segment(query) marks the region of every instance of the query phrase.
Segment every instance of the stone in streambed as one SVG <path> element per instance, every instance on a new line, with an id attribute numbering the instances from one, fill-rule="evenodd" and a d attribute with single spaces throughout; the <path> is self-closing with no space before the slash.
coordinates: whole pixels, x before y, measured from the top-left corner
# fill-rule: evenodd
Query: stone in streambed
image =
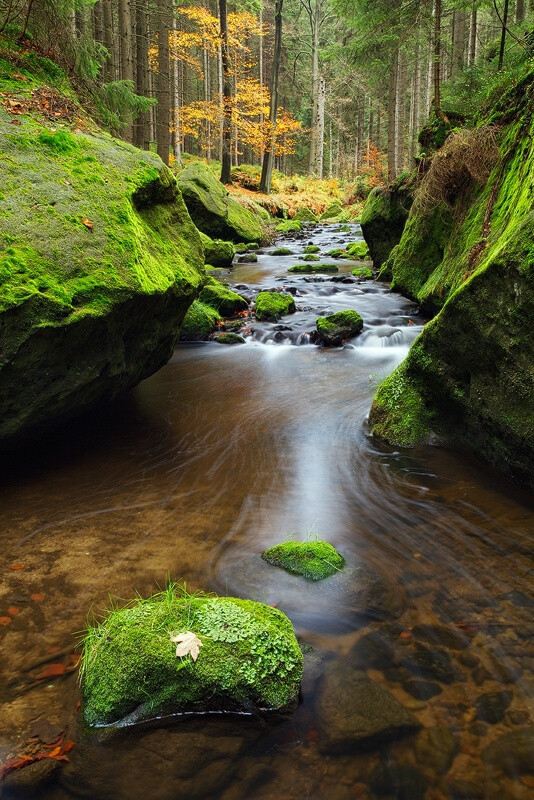
<path id="1" fill-rule="evenodd" d="M 504 715 L 511 703 L 513 698 L 513 693 L 510 691 L 504 691 L 500 692 L 493 692 L 485 694 L 476 699 L 474 704 L 477 711 L 477 718 L 490 724 L 496 724 L 500 722 L 504 719 Z"/>
<path id="2" fill-rule="evenodd" d="M 444 683 L 449 684 L 454 680 L 455 672 L 449 654 L 445 651 L 435 648 L 429 648 L 417 642 L 416 642 L 401 660 L 401 664 L 407 669 L 415 675 L 437 680 Z"/>
<path id="3" fill-rule="evenodd" d="M 361 333 L 363 326 L 363 318 L 355 311 L 350 309 L 345 311 L 341 311 L 334 314 L 318 318 L 316 324 L 320 341 L 327 346 L 339 346 L 345 341 Z"/>
<path id="4" fill-rule="evenodd" d="M 428 624 L 418 624 L 411 629 L 411 633 L 415 638 L 420 639 L 428 643 L 444 647 L 453 650 L 463 650 L 470 646 L 470 640 L 466 635 L 445 626 Z"/>
<path id="5" fill-rule="evenodd" d="M 256 318 L 260 321 L 278 320 L 281 316 L 291 313 L 294 313 L 296 309 L 295 303 L 292 295 L 287 293 L 272 291 L 262 291 L 257 295 L 254 309 Z"/>
<path id="6" fill-rule="evenodd" d="M 292 573 L 300 575 L 311 580 L 322 580 L 338 572 L 345 565 L 345 560 L 329 542 L 317 540 L 308 542 L 289 541 L 273 546 L 262 553 L 262 559 L 275 566 L 281 567 Z"/>
<path id="7" fill-rule="evenodd" d="M 45 758 L 45 759 L 31 763 L 6 775 L 2 781 L 2 796 L 7 800 L 33 800 L 46 790 L 47 785 L 51 782 L 55 772 L 60 766 L 60 762 L 52 758 Z"/>
<path id="8" fill-rule="evenodd" d="M 420 726 L 410 713 L 387 691 L 369 679 L 363 671 L 357 670 L 345 661 L 337 661 L 328 668 L 322 682 L 317 705 L 320 734 L 319 747 L 323 752 L 341 752 L 352 751 L 354 747 L 365 748 L 377 747 L 388 741 L 413 732 Z"/>
<path id="9" fill-rule="evenodd" d="M 420 680 L 408 680 L 402 683 L 402 688 L 413 697 L 420 700 L 427 700 L 442 693 L 442 688 L 437 684 L 430 681 Z"/>
<path id="10" fill-rule="evenodd" d="M 270 255 L 275 256 L 287 256 L 294 255 L 293 251 L 286 247 L 279 247 L 272 251 L 271 251 Z"/>
<path id="11" fill-rule="evenodd" d="M 232 242 L 216 239 L 215 241 L 205 234 L 200 231 L 200 236 L 204 249 L 205 263 L 216 268 L 226 268 L 232 265 L 235 249 Z"/>
<path id="12" fill-rule="evenodd" d="M 442 774 L 448 772 L 455 756 L 459 752 L 460 743 L 458 739 L 448 728 L 441 726 L 424 729 L 418 736 L 414 748 L 418 763 Z"/>
<path id="13" fill-rule="evenodd" d="M 256 263 L 258 260 L 256 253 L 249 253 L 242 255 L 238 256 L 238 259 L 237 259 L 239 263 Z"/>
<path id="14" fill-rule="evenodd" d="M 521 774 L 534 774 L 534 727 L 530 726 L 506 733 L 486 747 L 483 753 L 483 759 L 489 767 L 499 770 L 514 778 Z"/>
<path id="15" fill-rule="evenodd" d="M 223 316 L 231 316 L 235 314 L 248 309 L 248 302 L 245 298 L 229 289 L 214 278 L 208 278 L 206 283 L 199 296 L 198 300 L 202 303 L 214 309 Z"/>
<path id="16" fill-rule="evenodd" d="M 369 781 L 371 790 L 375 795 L 393 797 L 397 800 L 423 800 L 427 787 L 427 780 L 421 772 L 416 767 L 393 764 L 379 763 L 372 772 Z"/>
<path id="17" fill-rule="evenodd" d="M 227 345 L 240 344 L 245 344 L 245 339 L 240 335 L 235 333 L 229 332 L 225 332 L 216 337 L 214 341 L 218 343 Z"/>
<path id="18" fill-rule="evenodd" d="M 337 272 L 339 269 L 337 265 L 333 264 L 323 264 L 311 263 L 307 263 L 294 265 L 288 269 L 288 272 L 297 273 L 309 273 L 332 272 Z"/>

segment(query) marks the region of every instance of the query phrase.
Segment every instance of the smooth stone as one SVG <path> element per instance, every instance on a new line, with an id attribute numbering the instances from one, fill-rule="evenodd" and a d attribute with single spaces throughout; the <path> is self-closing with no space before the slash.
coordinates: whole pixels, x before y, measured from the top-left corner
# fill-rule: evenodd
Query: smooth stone
<path id="1" fill-rule="evenodd" d="M 369 782 L 371 790 L 378 796 L 391 796 L 398 800 L 423 800 L 427 787 L 427 780 L 417 767 L 380 763 L 375 767 L 370 776 Z"/>
<path id="2" fill-rule="evenodd" d="M 447 728 L 439 726 L 437 727 L 429 728 L 422 731 L 417 738 L 415 745 L 415 753 L 417 757 L 418 763 L 427 766 L 440 773 L 444 774 L 450 769 L 453 759 L 458 752 L 460 744 L 458 738 Z"/>
<path id="3" fill-rule="evenodd" d="M 444 683 L 449 684 L 454 680 L 454 671 L 450 657 L 447 652 L 436 648 L 431 649 L 419 643 L 415 643 L 415 646 L 401 661 L 404 667 L 416 675 L 432 679 L 438 680 Z"/>
<path id="4" fill-rule="evenodd" d="M 8 774 L 2 781 L 2 796 L 7 800 L 34 800 L 38 796 L 40 792 L 52 778 L 57 769 L 61 766 L 59 761 L 49 758 L 31 763 Z"/>
<path id="5" fill-rule="evenodd" d="M 356 643 L 351 651 L 359 664 L 365 668 L 372 667 L 382 670 L 386 669 L 392 665 L 395 661 L 395 642 L 383 630 L 375 630 L 363 635 Z"/>
<path id="6" fill-rule="evenodd" d="M 485 694 L 476 699 L 474 704 L 477 711 L 477 718 L 490 724 L 496 724 L 502 721 L 506 711 L 510 705 L 513 699 L 513 693 L 510 691 L 503 691 L 501 692 L 493 692 Z"/>
<path id="7" fill-rule="evenodd" d="M 463 634 L 445 626 L 425 624 L 420 624 L 415 626 L 411 630 L 412 634 L 415 638 L 420 639 L 428 643 L 448 648 L 454 650 L 463 650 L 470 646 L 470 640 Z"/>
<path id="8" fill-rule="evenodd" d="M 488 746 L 483 752 L 483 760 L 489 765 L 515 778 L 518 774 L 534 774 L 534 725 L 506 733 Z"/>
<path id="9" fill-rule="evenodd" d="M 419 680 L 408 680 L 401 685 L 403 689 L 415 698 L 422 700 L 427 700 L 442 693 L 442 688 L 438 685 L 429 681 Z"/>
<path id="10" fill-rule="evenodd" d="M 520 590 L 513 590 L 498 597 L 499 600 L 506 600 L 510 602 L 517 607 L 526 608 L 530 608 L 534 607 L 534 599 Z"/>
<path id="11" fill-rule="evenodd" d="M 400 703 L 393 695 L 368 678 L 365 673 L 352 667 L 347 661 L 336 661 L 328 667 L 322 682 L 317 703 L 319 730 L 320 734 L 319 747 L 323 752 L 350 752 L 356 746 L 360 748 L 369 748 L 378 747 L 385 742 L 413 732 L 420 727 L 419 723 Z"/>

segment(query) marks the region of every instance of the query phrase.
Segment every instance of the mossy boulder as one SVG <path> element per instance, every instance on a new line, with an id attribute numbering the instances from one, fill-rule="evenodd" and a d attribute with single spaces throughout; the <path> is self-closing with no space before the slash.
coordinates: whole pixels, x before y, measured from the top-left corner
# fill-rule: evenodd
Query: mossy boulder
<path id="1" fill-rule="evenodd" d="M 200 162 L 192 162 L 179 173 L 178 184 L 189 212 L 198 229 L 210 237 L 237 242 L 256 242 L 262 239 L 262 230 L 258 218 L 250 211 L 244 208 L 231 197 L 228 192 L 207 166 Z"/>
<path id="2" fill-rule="evenodd" d="M 387 259 L 393 247 L 399 243 L 413 200 L 413 185 L 411 179 L 405 178 L 390 186 L 375 187 L 370 193 L 364 206 L 360 220 L 361 229 L 375 267 L 379 269 Z"/>
<path id="3" fill-rule="evenodd" d="M 326 208 L 324 212 L 319 217 L 320 221 L 329 220 L 335 220 L 343 211 L 342 206 L 336 201 Z"/>
<path id="4" fill-rule="evenodd" d="M 324 272 L 333 273 L 339 271 L 339 267 L 334 264 L 312 263 L 311 262 L 294 265 L 288 269 L 288 272 L 297 273 L 319 273 Z"/>
<path id="5" fill-rule="evenodd" d="M 297 220 L 287 220 L 280 223 L 276 226 L 276 232 L 280 233 L 284 233 L 299 232 L 302 230 L 302 224 Z"/>
<path id="6" fill-rule="evenodd" d="M 247 252 L 249 248 L 249 245 L 245 243 L 241 242 L 234 244 L 234 252 L 238 254 L 242 254 Z"/>
<path id="7" fill-rule="evenodd" d="M 245 339 L 240 335 L 235 333 L 229 332 L 225 332 L 216 337 L 215 340 L 218 343 L 228 345 L 241 344 L 245 344 Z"/>
<path id="8" fill-rule="evenodd" d="M 216 268 L 226 268 L 231 266 L 235 251 L 233 243 L 217 239 L 215 241 L 205 234 L 200 232 L 201 240 L 204 248 L 205 260 L 206 264 Z"/>
<path id="9" fill-rule="evenodd" d="M 350 309 L 323 317 L 318 318 L 316 324 L 320 342 L 328 346 L 339 346 L 345 341 L 359 334 L 363 327 L 363 318 L 354 310 Z"/>
<path id="10" fill-rule="evenodd" d="M 200 294 L 198 299 L 202 303 L 214 309 L 223 316 L 231 316 L 237 313 L 248 309 L 248 301 L 243 297 L 225 286 L 214 278 L 208 278 L 207 282 Z"/>
<path id="11" fill-rule="evenodd" d="M 302 257 L 304 262 L 316 262 L 320 261 L 320 257 L 312 253 L 307 253 Z"/>
<path id="12" fill-rule="evenodd" d="M 373 273 L 371 269 L 367 267 L 361 267 L 352 269 L 351 274 L 361 280 L 372 279 L 373 277 Z"/>
<path id="13" fill-rule="evenodd" d="M 315 581 L 324 579 L 336 573 L 343 567 L 345 560 L 329 542 L 318 540 L 305 542 L 289 541 L 273 546 L 262 553 L 262 558 L 272 565 L 284 568 L 290 572 Z"/>
<path id="14" fill-rule="evenodd" d="M 333 258 L 347 258 L 347 252 L 344 248 L 338 247 L 340 248 L 334 248 L 328 251 L 324 254 L 326 257 Z"/>
<path id="15" fill-rule="evenodd" d="M 283 292 L 267 291 L 263 291 L 258 294 L 255 304 L 255 315 L 258 320 L 263 321 L 277 320 L 282 316 L 290 313 L 294 313 L 296 309 L 295 303 L 292 295 Z"/>
<path id="16" fill-rule="evenodd" d="M 320 247 L 316 245 L 310 244 L 311 245 L 307 245 L 304 249 L 304 253 L 308 254 L 312 254 L 320 252 Z"/>
<path id="17" fill-rule="evenodd" d="M 82 689 L 84 720 L 89 725 L 125 724 L 186 711 L 289 711 L 297 706 L 302 670 L 302 655 L 290 621 L 281 611 L 261 603 L 228 597 L 181 596 L 171 588 L 147 600 L 139 600 L 124 608 L 111 611 L 100 625 L 90 629 L 83 644 Z M 188 633 L 195 642 L 191 653 L 177 656 L 177 638 Z"/>
<path id="18" fill-rule="evenodd" d="M 218 311 L 203 303 L 196 299 L 189 308 L 183 321 L 180 332 L 180 342 L 201 341 L 209 338 L 210 334 L 217 329 L 222 320 L 222 318 Z"/>
<path id="19" fill-rule="evenodd" d="M 43 426 L 96 404 L 111 400 L 163 366 L 172 355 L 183 319 L 203 280 L 202 245 L 172 175 L 156 155 L 142 151 L 95 129 L 91 133 L 64 129 L 57 123 L 53 132 L 27 114 L 19 117 L 17 127 L 8 111 L 0 109 L 0 397 L 0 437 L 8 437 Z M 21 92 L 27 89 L 26 82 L 20 81 Z"/>
<path id="20" fill-rule="evenodd" d="M 301 222 L 306 222 L 317 223 L 318 219 L 317 215 L 306 206 L 301 206 L 297 208 L 297 209 L 293 218 Z"/>
<path id="21" fill-rule="evenodd" d="M 531 329 L 534 316 L 534 207 L 531 188 L 534 183 L 534 122 L 531 115 L 534 75 L 531 69 L 515 92 L 512 110 L 502 134 L 499 160 L 484 189 L 474 186 L 468 196 L 459 195 L 455 227 L 445 228 L 442 241 L 443 249 L 428 260 L 434 269 L 420 276 L 413 293 L 421 297 L 435 297 L 441 284 L 444 300 L 442 308 L 418 337 L 404 362 L 381 384 L 371 408 L 370 423 L 375 434 L 397 445 L 414 446 L 431 438 L 471 452 L 525 485 L 534 486 L 534 342 Z M 429 252 L 429 226 L 438 224 L 435 209 L 414 205 L 399 248 L 403 252 Z M 506 98 L 499 101 L 506 111 Z"/>
<path id="22" fill-rule="evenodd" d="M 294 255 L 293 251 L 290 249 L 286 247 L 279 247 L 281 248 L 277 248 L 271 252 L 272 257 L 273 256 L 287 256 Z"/>
<path id="23" fill-rule="evenodd" d="M 360 241 L 353 243 L 347 247 L 347 252 L 349 256 L 359 259 L 364 260 L 368 260 L 370 256 L 369 250 L 366 241 Z"/>

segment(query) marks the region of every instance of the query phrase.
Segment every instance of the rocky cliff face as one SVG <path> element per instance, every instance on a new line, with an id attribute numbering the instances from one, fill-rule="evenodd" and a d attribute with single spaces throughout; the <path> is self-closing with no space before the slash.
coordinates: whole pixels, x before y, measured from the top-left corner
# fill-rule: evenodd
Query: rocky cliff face
<path id="1" fill-rule="evenodd" d="M 52 125 L 36 113 L 13 117 L 7 105 L 0 107 L 0 438 L 10 437 L 81 410 L 94 403 L 110 400 L 160 368 L 171 356 L 183 317 L 203 282 L 203 255 L 201 241 L 183 202 L 174 177 L 155 155 L 140 151 L 99 131 L 62 122 Z M 9 85 L 9 97 L 27 101 L 28 81 L 13 75 Z"/>
<path id="2" fill-rule="evenodd" d="M 534 341 L 531 333 L 534 316 L 534 133 L 534 74 L 531 70 L 518 85 L 505 91 L 485 118 L 486 133 L 476 129 L 466 141 L 463 158 L 454 153 L 454 143 L 447 145 L 457 161 L 441 185 L 441 195 L 437 197 L 432 166 L 418 192 L 400 243 L 390 258 L 394 285 L 420 301 L 440 309 L 414 344 L 405 362 L 380 386 L 371 408 L 370 423 L 374 433 L 397 445 L 412 446 L 431 438 L 469 450 L 507 475 L 529 485 L 534 485 Z M 482 182 L 473 165 L 486 136 L 484 159 L 491 171 L 488 179 Z M 493 155 L 487 150 L 488 123 L 497 148 Z"/>

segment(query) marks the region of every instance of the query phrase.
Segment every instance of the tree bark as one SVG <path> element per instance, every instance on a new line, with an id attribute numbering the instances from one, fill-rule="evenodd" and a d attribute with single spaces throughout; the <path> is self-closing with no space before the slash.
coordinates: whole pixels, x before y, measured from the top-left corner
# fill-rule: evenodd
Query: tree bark
<path id="1" fill-rule="evenodd" d="M 271 189 L 272 173 L 274 160 L 275 138 L 278 105 L 279 89 L 279 76 L 281 60 L 282 40 L 282 29 L 283 19 L 282 15 L 283 7 L 283 0 L 276 0 L 275 9 L 275 35 L 273 59 L 273 69 L 272 76 L 269 120 L 271 133 L 270 143 L 263 155 L 262 172 L 260 182 L 260 191 L 269 195 Z"/>
<path id="2" fill-rule="evenodd" d="M 406 164 L 407 138 L 406 114 L 407 92 L 407 54 L 404 46 L 399 52 L 398 66 L 397 109 L 396 142 L 396 149 L 398 154 L 396 162 L 397 172 L 405 170 Z"/>
<path id="3" fill-rule="evenodd" d="M 220 179 L 223 184 L 227 184 L 231 183 L 231 159 L 232 137 L 231 122 L 233 98 L 232 97 L 231 74 L 231 67 L 228 46 L 227 13 L 227 0 L 219 0 L 219 12 L 221 35 L 221 46 L 223 81 L 223 119 L 222 142 L 222 162 L 221 175 Z"/>
<path id="4" fill-rule="evenodd" d="M 103 42 L 108 52 L 108 58 L 104 67 L 104 78 L 106 82 L 113 82 L 116 78 L 115 72 L 116 68 L 115 55 L 113 21 L 112 0 L 102 0 L 103 6 L 103 20 L 104 24 L 103 31 Z"/>
<path id="5" fill-rule="evenodd" d="M 458 9 L 453 12 L 453 42 L 452 65 L 452 77 L 456 76 L 460 73 L 464 66 L 464 58 L 466 39 L 466 27 L 467 19 L 465 9 Z"/>
<path id="6" fill-rule="evenodd" d="M 505 49 L 505 42 L 507 30 L 506 31 L 508 20 L 509 4 L 509 0 L 505 0 L 502 18 L 502 25 L 500 45 L 498 65 L 498 70 L 501 71 L 503 66 L 504 53 Z"/>
<path id="7" fill-rule="evenodd" d="M 388 108 L 388 177 L 389 181 L 393 181 L 396 176 L 396 115 L 397 93 L 398 55 L 398 50 L 394 50 L 392 54 L 392 61 L 389 79 Z"/>
<path id="8" fill-rule="evenodd" d="M 320 0 L 316 0 L 314 12 L 312 9 L 311 1 L 306 7 L 310 21 L 312 32 L 312 105 L 310 153 L 309 170 L 310 175 L 316 173 L 316 169 L 318 142 L 319 106 L 320 77 L 319 72 L 319 53 L 320 21 L 321 5 Z"/>
<path id="9" fill-rule="evenodd" d="M 148 76 L 148 21 L 146 11 L 141 4 L 137 4 L 135 8 L 136 16 L 136 35 L 135 39 L 136 53 L 136 91 L 139 95 L 146 96 L 149 94 Z M 141 112 L 135 121 L 134 130 L 135 144 L 142 149 L 148 147 L 148 128 L 149 112 Z"/>
<path id="10" fill-rule="evenodd" d="M 476 59 L 477 39 L 477 13 L 476 0 L 472 0 L 472 4 L 470 21 L 469 40 L 468 67 L 473 67 Z"/>
<path id="11" fill-rule="evenodd" d="M 156 79 L 157 114 L 156 118 L 157 152 L 165 164 L 169 165 L 170 135 L 169 123 L 170 119 L 170 86 L 169 63 L 169 44 L 170 10 L 169 0 L 158 0 L 158 19 L 157 23 L 158 41 L 158 67 Z"/>

